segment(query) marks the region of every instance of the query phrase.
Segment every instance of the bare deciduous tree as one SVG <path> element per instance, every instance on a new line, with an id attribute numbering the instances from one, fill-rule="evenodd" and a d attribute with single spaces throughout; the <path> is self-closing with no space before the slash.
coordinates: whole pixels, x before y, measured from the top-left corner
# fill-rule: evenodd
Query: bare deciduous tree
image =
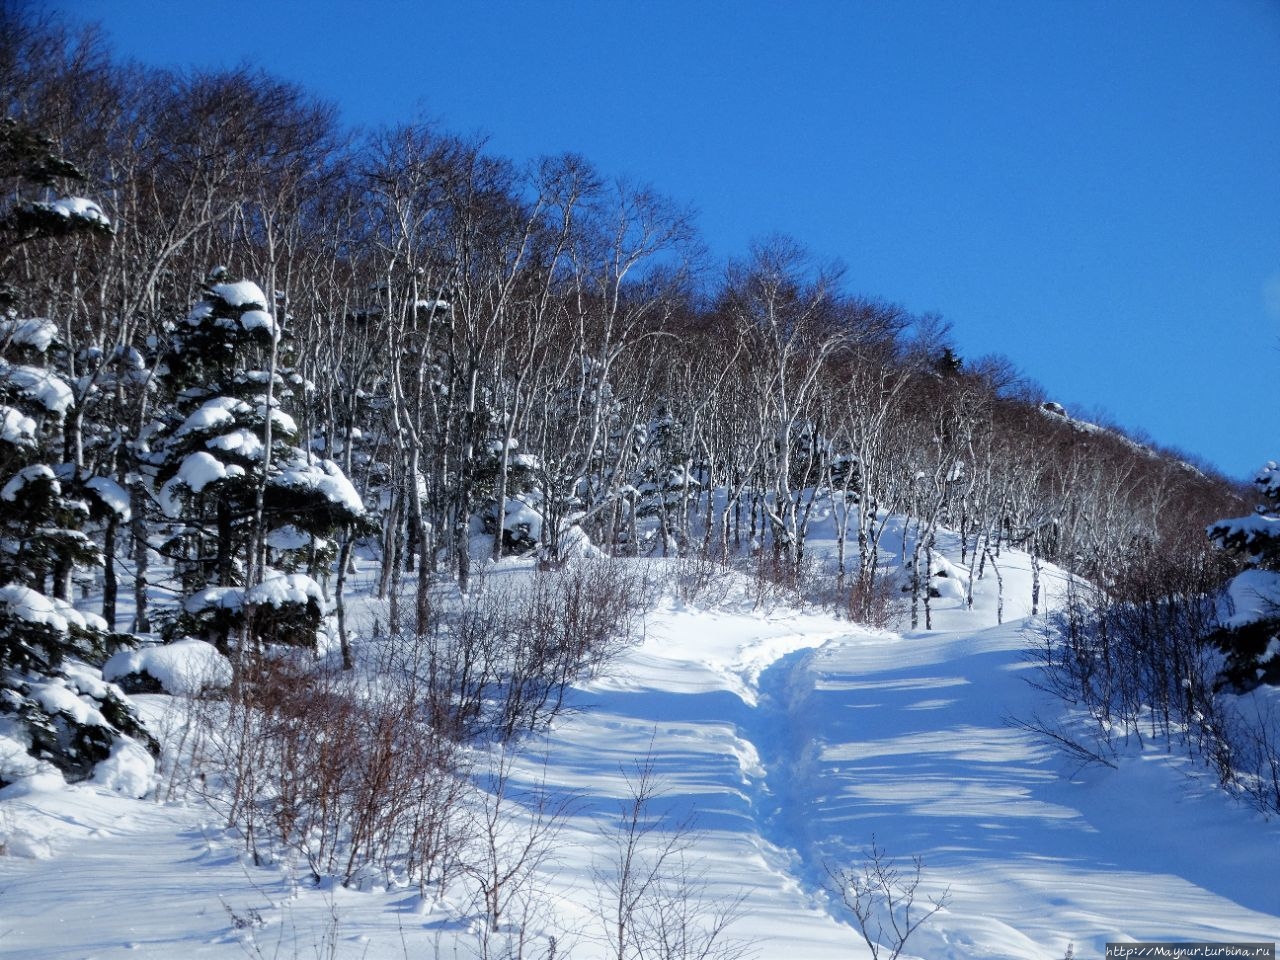
<path id="1" fill-rule="evenodd" d="M 827 873 L 832 886 L 844 905 L 853 915 L 857 927 L 875 960 L 884 955 L 890 960 L 898 958 L 911 935 L 946 906 L 950 898 L 948 889 L 936 896 L 926 896 L 923 903 L 918 901 L 923 874 L 923 862 L 918 856 L 912 858 L 910 867 L 902 867 L 879 846 L 873 836 L 870 849 L 865 852 L 865 860 L 860 867 L 827 867 Z"/>

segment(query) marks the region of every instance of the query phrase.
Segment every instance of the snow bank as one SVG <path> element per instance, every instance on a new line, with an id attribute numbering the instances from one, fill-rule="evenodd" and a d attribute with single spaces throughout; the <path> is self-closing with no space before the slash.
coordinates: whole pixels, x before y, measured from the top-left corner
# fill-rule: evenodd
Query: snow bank
<path id="1" fill-rule="evenodd" d="M 32 757 L 28 751 L 30 746 L 23 728 L 7 717 L 0 716 L 0 781 L 12 783 L 51 769 L 48 763 Z"/>
<path id="2" fill-rule="evenodd" d="M 93 782 L 112 791 L 134 798 L 140 798 L 146 795 L 154 782 L 156 768 L 154 759 L 147 750 L 131 738 L 121 737 L 116 742 L 109 757 L 96 765 L 94 769 Z"/>
<path id="3" fill-rule="evenodd" d="M 164 645 L 150 646 L 139 650 L 121 651 L 108 660 L 101 671 L 105 680 L 118 681 L 128 676 L 145 674 L 157 681 L 165 692 L 176 695 L 194 695 L 204 690 L 223 688 L 230 684 L 232 676 L 231 663 L 208 642 L 188 638 Z"/>

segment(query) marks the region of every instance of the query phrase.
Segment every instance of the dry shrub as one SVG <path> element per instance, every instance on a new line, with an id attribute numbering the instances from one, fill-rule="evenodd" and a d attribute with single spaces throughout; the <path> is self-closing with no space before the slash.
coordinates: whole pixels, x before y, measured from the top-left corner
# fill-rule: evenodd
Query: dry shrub
<path id="1" fill-rule="evenodd" d="M 524 581 L 491 581 L 465 598 L 454 612 L 443 615 L 422 640 L 419 671 L 428 677 L 435 723 L 456 739 L 509 739 L 542 728 L 563 709 L 567 688 L 580 677 L 596 673 L 616 655 L 643 636 L 643 615 L 656 597 L 656 586 L 633 564 L 621 560 L 572 562 Z"/>
<path id="2" fill-rule="evenodd" d="M 1103 590 L 1073 580 L 1063 608 L 1053 616 L 1034 656 L 1041 666 L 1041 685 L 1085 712 L 1094 724 L 1098 757 L 1114 756 L 1116 738 L 1154 739 L 1180 747 L 1213 771 L 1222 786 L 1268 814 L 1280 813 L 1280 729 L 1273 714 L 1258 707 L 1249 712 L 1247 700 L 1224 691 L 1223 655 L 1212 642 L 1220 633 L 1218 593 L 1225 578 L 1221 558 L 1205 550 L 1165 555 L 1152 552 L 1139 556 Z"/>
<path id="3" fill-rule="evenodd" d="M 564 708 L 566 689 L 579 677 L 596 672 L 642 634 L 644 610 L 654 601 L 654 584 L 624 562 L 568 563 L 563 569 L 514 583 L 490 580 L 447 612 L 432 608 L 430 621 L 359 646 L 353 670 L 318 662 L 302 651 L 276 650 L 271 656 L 244 656 L 226 701 L 203 707 L 206 732 L 188 758 L 200 773 L 204 793 L 239 833 L 255 860 L 299 856 L 315 880 L 331 875 L 348 885 L 372 876 L 443 890 L 452 879 L 473 869 L 466 861 L 478 822 L 468 808 L 470 795 L 469 744 L 479 741 L 511 742 L 544 726 Z"/>
<path id="4" fill-rule="evenodd" d="M 786 550 L 759 550 L 751 558 L 750 574 L 755 608 L 769 612 L 780 606 L 800 605 L 810 600 L 817 592 L 817 565 L 811 556 L 803 555 L 797 558 Z"/>
<path id="5" fill-rule="evenodd" d="M 417 884 L 424 893 L 432 885 L 444 886 L 459 867 L 452 861 L 465 828 L 462 812 L 468 773 L 462 749 L 430 724 L 428 692 L 414 673 L 391 669 L 408 658 L 393 644 L 386 644 L 364 671 L 343 671 L 298 657 L 259 658 L 243 664 L 205 764 L 211 770 L 210 797 L 223 806 L 227 823 L 238 830 L 256 861 L 293 853 L 301 857 L 315 880 L 331 875 L 348 885 L 372 871 L 382 878 Z"/>
<path id="6" fill-rule="evenodd" d="M 888 629 L 896 619 L 899 595 L 893 586 L 892 577 L 883 573 L 876 575 L 874 571 L 861 570 L 846 589 L 842 597 L 842 612 L 850 621 L 878 629 Z"/>
<path id="7" fill-rule="evenodd" d="M 714 555 L 706 550 L 697 550 L 679 558 L 674 567 L 674 593 L 681 603 L 690 604 L 701 602 L 714 606 L 724 603 L 738 578 L 727 558 L 722 555 Z"/>

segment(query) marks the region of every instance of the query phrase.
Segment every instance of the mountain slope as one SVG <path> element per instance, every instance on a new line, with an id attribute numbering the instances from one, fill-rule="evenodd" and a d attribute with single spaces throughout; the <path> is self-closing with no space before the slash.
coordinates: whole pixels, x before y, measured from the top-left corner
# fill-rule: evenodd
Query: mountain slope
<path id="1" fill-rule="evenodd" d="M 669 605 L 652 617 L 647 639 L 600 678 L 575 689 L 573 709 L 512 771 L 513 782 L 540 784 L 576 799 L 541 876 L 528 956 L 547 956 L 554 935 L 560 956 L 605 957 L 599 890 L 617 834 L 609 831 L 640 767 L 649 764 L 661 792 L 650 808 L 668 825 L 692 821 L 689 875 L 710 905 L 743 898 L 728 934 L 764 958 L 831 958 L 870 955 L 829 885 L 827 868 L 857 867 L 873 839 L 902 865 L 923 858 L 922 895 L 949 892 L 949 904 L 910 939 L 905 954 L 929 958 L 1035 958 L 1102 955 L 1106 940 L 1267 940 L 1280 928 L 1280 897 L 1268 865 L 1280 831 L 1229 800 L 1185 761 L 1154 748 L 1124 747 L 1115 769 L 1080 764 L 1007 719 L 1054 715 L 1059 707 L 1029 683 L 1027 618 L 994 625 L 994 584 L 983 581 L 971 611 L 954 600 L 937 600 L 935 631 L 901 634 L 861 629 L 822 614 L 781 611 L 765 617 L 743 603 L 713 611 Z M 127 800 L 84 786 L 47 792 L 6 791 L 1 816 L 14 856 L 0 857 L 0 957 L 255 956 L 421 957 L 477 955 L 481 941 L 463 882 L 439 903 L 421 904 L 412 889 L 315 890 L 284 865 L 244 865 L 208 810 Z M 1026 559 L 1012 553 L 1003 560 L 1006 610 L 1025 615 L 1031 582 Z"/>

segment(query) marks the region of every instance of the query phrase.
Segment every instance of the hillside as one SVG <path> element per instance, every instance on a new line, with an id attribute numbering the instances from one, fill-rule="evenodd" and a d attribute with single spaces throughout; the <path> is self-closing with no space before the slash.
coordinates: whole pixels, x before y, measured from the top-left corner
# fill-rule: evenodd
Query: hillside
<path id="1" fill-rule="evenodd" d="M 723 602 L 684 605 L 668 599 L 650 619 L 646 639 L 596 679 L 573 688 L 572 711 L 514 765 L 511 779 L 573 800 L 533 883 L 527 957 L 549 956 L 552 935 L 558 956 L 605 957 L 597 890 L 617 835 L 607 829 L 646 761 L 661 792 L 651 806 L 665 830 L 689 820 L 691 897 L 705 899 L 699 923 L 728 901 L 742 897 L 724 937 L 758 958 L 869 956 L 847 913 L 827 890 L 827 869 L 859 864 L 873 840 L 902 865 L 923 858 L 921 894 L 949 893 L 948 905 L 914 934 L 904 955 L 931 958 L 1034 958 L 1100 955 L 1107 940 L 1267 940 L 1280 926 L 1280 898 L 1260 849 L 1275 846 L 1278 829 L 1224 796 L 1204 774 L 1158 746 L 1130 744 L 1114 768 L 1081 765 L 1008 719 L 1060 713 L 1061 707 L 1027 682 L 1030 579 L 1028 559 L 1010 552 L 1003 560 L 1008 620 L 995 626 L 993 583 L 980 581 L 972 611 L 955 599 L 938 599 L 934 631 L 902 632 L 866 630 L 823 614 L 785 609 L 753 611 L 740 583 L 726 586 Z M 0 857 L 0 956 L 61 958 L 148 956 L 381 958 L 500 955 L 495 940 L 485 944 L 466 878 L 423 903 L 414 888 L 312 886 L 297 862 L 254 866 L 202 803 L 126 799 L 99 786 L 5 790 L 3 828 L 10 856 Z M 491 577 L 527 577 L 522 563 L 505 562 Z M 141 698 L 154 718 L 161 698 Z"/>
<path id="2" fill-rule="evenodd" d="M 712 260 L 687 205 L 567 152 L 524 164 L 422 119 L 356 130 L 312 91 L 252 67 L 168 70 L 118 60 L 95 29 L 0 5 L 0 746 L 0 953 L 17 957 L 197 956 L 673 960 L 808 956 L 1055 957 L 1100 950 L 1109 937 L 1254 937 L 1276 928 L 1276 905 L 1256 851 L 1273 847 L 1280 806 L 1280 466 L 1267 465 L 1250 491 L 1186 456 L 1066 412 L 1003 356 L 961 356 L 948 321 L 859 288 L 840 261 L 776 232 Z"/>

